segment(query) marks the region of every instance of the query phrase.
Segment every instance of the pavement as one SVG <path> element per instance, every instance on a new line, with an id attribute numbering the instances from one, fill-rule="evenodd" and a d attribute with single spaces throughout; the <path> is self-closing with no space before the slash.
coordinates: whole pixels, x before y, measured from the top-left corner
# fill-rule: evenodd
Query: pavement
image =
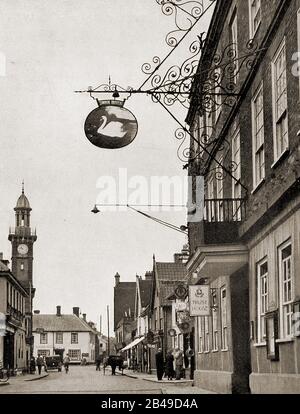
<path id="1" fill-rule="evenodd" d="M 199 387 L 194 386 L 194 381 L 186 379 L 176 380 L 171 381 L 164 378 L 162 380 L 158 380 L 156 374 L 149 374 L 137 372 L 133 372 L 130 370 L 124 370 L 123 372 L 123 376 L 159 384 L 161 388 L 163 394 L 217 394 L 217 393 L 199 388 Z M 116 370 L 116 375 L 122 375 L 122 373 Z M 111 371 L 109 367 L 105 369 L 110 373 Z"/>
<path id="2" fill-rule="evenodd" d="M 68 374 L 64 372 L 50 371 L 41 375 L 28 375 L 15 377 L 11 377 L 9 381 L 9 385 L 0 387 L 0 395 L 3 394 L 157 394 L 206 394 L 211 393 L 193 386 L 189 383 L 184 384 L 173 381 L 157 381 L 154 375 L 135 373 L 125 371 L 123 376 L 117 371 L 118 375 L 112 376 L 108 369 L 103 374 L 103 368 L 100 372 L 96 370 L 94 365 L 89 366 L 70 366 L 70 370 Z"/>
<path id="3" fill-rule="evenodd" d="M 10 377 L 8 381 L 4 382 L 0 382 L 0 386 L 9 385 L 14 384 L 21 383 L 24 381 L 28 382 L 29 381 L 35 381 L 40 380 L 49 376 L 49 373 L 45 372 L 40 375 L 36 374 L 31 374 L 21 375 Z"/>

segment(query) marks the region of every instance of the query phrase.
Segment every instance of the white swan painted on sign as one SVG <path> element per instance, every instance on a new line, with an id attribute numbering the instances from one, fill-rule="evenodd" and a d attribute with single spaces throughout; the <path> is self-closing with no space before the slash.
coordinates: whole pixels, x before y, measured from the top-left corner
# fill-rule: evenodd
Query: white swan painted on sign
<path id="1" fill-rule="evenodd" d="M 118 138 L 122 138 L 126 135 L 126 131 L 123 130 L 123 125 L 121 122 L 115 121 L 108 122 L 108 118 L 104 115 L 99 118 L 103 121 L 97 131 L 97 133 L 98 133 L 105 136 Z"/>

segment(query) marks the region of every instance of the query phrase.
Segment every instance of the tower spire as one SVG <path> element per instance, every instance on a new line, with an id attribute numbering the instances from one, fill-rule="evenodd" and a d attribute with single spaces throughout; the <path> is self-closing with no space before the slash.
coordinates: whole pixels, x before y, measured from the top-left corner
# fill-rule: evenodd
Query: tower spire
<path id="1" fill-rule="evenodd" d="M 22 181 L 22 194 L 24 194 L 24 178 Z"/>

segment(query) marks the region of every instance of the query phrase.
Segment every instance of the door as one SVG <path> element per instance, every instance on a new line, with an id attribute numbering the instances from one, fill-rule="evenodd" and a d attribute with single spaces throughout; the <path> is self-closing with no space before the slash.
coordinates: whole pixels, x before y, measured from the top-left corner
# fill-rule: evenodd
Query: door
<path id="1" fill-rule="evenodd" d="M 13 369 L 15 368 L 14 359 L 15 361 L 14 354 L 14 334 L 10 333 L 6 333 L 6 335 L 4 338 L 4 365 L 5 369 Z"/>

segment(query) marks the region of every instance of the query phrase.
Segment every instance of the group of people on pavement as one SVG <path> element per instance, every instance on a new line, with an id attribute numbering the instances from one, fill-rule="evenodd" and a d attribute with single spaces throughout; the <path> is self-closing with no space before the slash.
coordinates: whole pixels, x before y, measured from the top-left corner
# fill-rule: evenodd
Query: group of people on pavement
<path id="1" fill-rule="evenodd" d="M 168 350 L 165 360 L 164 357 L 163 352 L 161 348 L 159 348 L 156 354 L 156 362 L 157 378 L 160 382 L 165 374 L 168 380 L 173 380 L 173 378 L 180 380 L 183 376 L 183 366 L 184 360 L 183 353 L 178 347 L 174 350 Z"/>
<path id="2" fill-rule="evenodd" d="M 30 361 L 30 371 L 31 373 L 35 373 L 36 371 L 36 367 L 38 370 L 38 375 L 41 375 L 42 369 L 44 366 L 44 371 L 47 372 L 48 372 L 46 360 L 47 359 L 40 354 L 39 353 L 36 359 L 33 355 Z M 66 354 L 66 355 L 63 360 L 62 365 L 64 365 L 65 371 L 67 374 L 69 371 L 70 359 L 69 354 Z"/>
<path id="3" fill-rule="evenodd" d="M 38 370 L 38 374 L 41 375 L 42 367 L 44 367 L 44 371 L 47 372 L 47 366 L 45 358 L 46 357 L 42 357 L 39 353 L 36 359 L 33 355 L 30 361 L 30 371 L 31 373 L 35 373 L 36 371 L 36 367 Z"/>

